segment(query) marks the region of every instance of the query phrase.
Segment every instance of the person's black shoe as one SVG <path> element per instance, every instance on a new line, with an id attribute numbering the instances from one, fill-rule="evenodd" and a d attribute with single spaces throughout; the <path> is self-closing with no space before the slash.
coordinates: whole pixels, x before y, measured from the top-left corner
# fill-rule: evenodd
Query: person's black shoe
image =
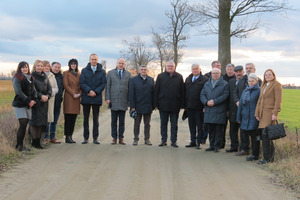
<path id="1" fill-rule="evenodd" d="M 202 145 L 199 143 L 198 145 L 197 143 L 196 149 L 202 149 Z"/>
<path id="2" fill-rule="evenodd" d="M 95 144 L 99 144 L 101 143 L 97 140 L 93 140 L 93 143 Z"/>
<path id="3" fill-rule="evenodd" d="M 221 151 L 218 149 L 214 149 L 214 153 L 217 153 Z"/>
<path id="4" fill-rule="evenodd" d="M 238 152 L 238 150 L 237 149 L 233 149 L 231 148 L 226 150 L 227 153 Z"/>
<path id="5" fill-rule="evenodd" d="M 167 143 L 165 142 L 161 142 L 158 146 L 160 147 L 165 146 L 167 146 Z"/>
<path id="6" fill-rule="evenodd" d="M 250 156 L 245 159 L 248 161 L 258 160 L 258 157 L 257 157 L 253 155 Z"/>
<path id="7" fill-rule="evenodd" d="M 172 142 L 171 145 L 172 147 L 176 147 L 177 149 L 178 145 L 175 143 L 177 142 Z"/>
<path id="8" fill-rule="evenodd" d="M 208 147 L 210 148 L 205 149 L 205 151 L 213 151 L 215 149 L 212 147 Z"/>
<path id="9" fill-rule="evenodd" d="M 71 135 L 70 138 L 72 142 L 72 143 L 76 143 L 77 142 L 73 140 Z"/>
<path id="10" fill-rule="evenodd" d="M 66 136 L 65 141 L 65 143 L 73 143 L 70 136 Z"/>
<path id="11" fill-rule="evenodd" d="M 264 159 L 260 161 L 259 160 L 258 164 L 261 165 L 268 163 L 268 161 Z"/>
<path id="12" fill-rule="evenodd" d="M 80 144 L 87 144 L 88 143 L 88 139 L 84 139 L 82 143 Z"/>
<path id="13" fill-rule="evenodd" d="M 191 143 L 193 142 L 190 143 L 190 144 L 184 146 L 188 148 L 191 147 L 196 147 L 196 143 Z"/>

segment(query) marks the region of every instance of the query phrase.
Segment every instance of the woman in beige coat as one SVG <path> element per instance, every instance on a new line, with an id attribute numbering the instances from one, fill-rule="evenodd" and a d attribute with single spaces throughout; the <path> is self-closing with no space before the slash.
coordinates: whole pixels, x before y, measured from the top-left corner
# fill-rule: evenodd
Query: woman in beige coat
<path id="1" fill-rule="evenodd" d="M 54 109 L 55 95 L 56 95 L 58 91 L 58 86 L 54 75 L 51 71 L 50 73 L 50 65 L 49 61 L 45 61 L 47 60 L 43 61 L 44 69 L 44 71 L 48 78 L 52 89 L 52 92 L 51 97 L 48 102 L 48 123 L 46 127 L 45 133 L 45 137 L 44 141 L 45 143 L 49 143 L 50 142 L 50 138 L 49 133 L 50 132 L 49 128 L 49 124 L 54 121 Z M 61 143 L 57 141 L 56 139 L 56 143 Z"/>
<path id="2" fill-rule="evenodd" d="M 64 130 L 66 138 L 65 137 L 65 142 L 68 143 L 76 143 L 72 138 L 72 137 L 74 130 L 76 119 L 78 114 L 80 114 L 80 102 L 81 92 L 79 78 L 80 80 L 80 73 L 78 69 L 78 61 L 75 59 L 71 59 L 68 64 L 69 68 L 69 70 L 65 71 L 63 74 L 63 83 L 65 91 L 64 96 L 63 108 L 65 119 L 65 125 Z"/>
<path id="3" fill-rule="evenodd" d="M 270 125 L 274 123 L 274 121 L 278 120 L 278 115 L 281 110 L 282 94 L 282 87 L 280 83 L 276 79 L 276 75 L 272 69 L 267 69 L 264 74 L 264 80 L 261 89 L 260 96 L 258 100 L 255 115 L 256 118 L 259 122 L 259 127 L 258 127 L 262 134 L 262 138 L 263 148 L 264 159 L 259 162 L 259 164 L 264 164 L 268 162 L 274 162 L 274 145 L 273 141 L 268 139 L 267 135 L 265 133 L 265 128 Z"/>

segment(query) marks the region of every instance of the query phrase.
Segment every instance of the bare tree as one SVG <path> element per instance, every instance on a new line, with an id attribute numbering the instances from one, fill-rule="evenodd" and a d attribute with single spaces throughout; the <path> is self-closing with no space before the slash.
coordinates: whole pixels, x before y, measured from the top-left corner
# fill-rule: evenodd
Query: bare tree
<path id="1" fill-rule="evenodd" d="M 157 33 L 152 30 L 152 42 L 154 46 L 157 50 L 157 61 L 159 62 L 160 66 L 161 72 L 163 72 L 165 67 L 166 62 L 170 60 L 173 60 L 173 52 L 169 42 L 167 42 L 166 37 L 162 34 Z"/>
<path id="2" fill-rule="evenodd" d="M 126 48 L 120 51 L 120 52 L 122 55 L 127 61 L 127 67 L 136 70 L 137 73 L 138 71 L 138 67 L 141 65 L 147 65 L 147 64 L 155 59 L 154 53 L 151 50 L 151 49 L 146 46 L 145 42 L 141 41 L 140 37 L 139 36 L 135 36 L 133 42 L 129 42 L 125 40 L 123 40 L 123 43 L 125 47 Z"/>
<path id="3" fill-rule="evenodd" d="M 261 27 L 261 23 L 260 20 L 261 14 L 268 13 L 272 14 L 277 13 L 288 10 L 287 0 L 208 0 L 206 4 L 205 3 L 201 3 L 193 6 L 194 9 L 202 18 L 207 23 L 209 28 L 206 33 L 218 34 L 218 60 L 220 61 L 222 68 L 222 72 L 225 72 L 225 68 L 226 64 L 231 63 L 231 37 L 234 37 L 242 39 L 246 37 Z M 215 22 L 215 21 L 219 22 L 218 23 L 218 29 Z"/>
<path id="4" fill-rule="evenodd" d="M 107 61 L 105 60 L 101 60 L 100 64 L 101 64 L 104 70 L 106 71 L 106 67 Z"/>
<path id="5" fill-rule="evenodd" d="M 192 27 L 198 22 L 199 22 L 199 17 L 197 17 L 195 12 L 193 12 L 187 1 L 183 0 L 174 0 L 171 4 L 172 8 L 170 11 L 166 11 L 165 14 L 169 20 L 169 24 L 166 26 L 161 28 L 166 32 L 167 36 L 167 41 L 171 44 L 173 48 L 173 52 L 174 56 L 173 57 L 175 64 L 175 66 L 177 66 L 181 59 L 183 55 L 182 48 L 185 47 L 184 43 L 189 37 L 189 35 L 185 32 L 187 32 L 187 28 Z"/>

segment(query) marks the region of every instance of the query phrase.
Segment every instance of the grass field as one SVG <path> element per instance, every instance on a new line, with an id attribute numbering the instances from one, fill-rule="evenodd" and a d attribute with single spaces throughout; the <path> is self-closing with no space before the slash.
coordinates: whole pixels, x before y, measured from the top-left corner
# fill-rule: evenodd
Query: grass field
<path id="1" fill-rule="evenodd" d="M 11 104 L 13 99 L 15 95 L 12 84 L 12 81 L 10 80 L 0 80 L 0 112 L 7 111 L 11 110 L 12 108 Z"/>
<path id="2" fill-rule="evenodd" d="M 279 115 L 279 120 L 286 123 L 284 124 L 289 127 L 287 128 L 294 133 L 295 131 L 296 126 L 300 131 L 300 90 L 290 89 L 285 89 L 283 90 L 282 105 L 282 110 Z"/>

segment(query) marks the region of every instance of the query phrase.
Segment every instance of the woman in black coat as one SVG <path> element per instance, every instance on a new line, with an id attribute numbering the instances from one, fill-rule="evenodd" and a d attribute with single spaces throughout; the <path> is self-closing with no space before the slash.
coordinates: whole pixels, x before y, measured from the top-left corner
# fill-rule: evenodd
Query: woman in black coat
<path id="1" fill-rule="evenodd" d="M 13 86 L 16 94 L 12 103 L 12 107 L 13 106 L 16 113 L 16 116 L 18 120 L 20 125 L 18 130 L 17 133 L 17 140 L 16 149 L 19 151 L 30 151 L 30 149 L 24 147 L 23 144 L 24 136 L 25 138 L 26 129 L 28 122 L 31 117 L 31 109 L 34 105 L 36 103 L 35 100 L 35 88 L 33 82 L 33 78 L 30 73 L 29 65 L 27 62 L 21 61 L 23 62 L 20 62 L 17 68 L 16 73 L 13 79 Z"/>
<path id="2" fill-rule="evenodd" d="M 51 86 L 46 74 L 43 71 L 43 62 L 40 60 L 36 60 L 33 66 L 33 72 L 32 74 L 34 78 L 34 84 L 36 89 L 37 95 L 37 101 L 35 105 L 32 109 L 32 117 L 29 123 L 30 123 L 30 130 L 32 138 L 32 146 L 36 148 L 40 149 L 44 148 L 40 145 L 40 140 L 41 136 L 42 128 L 46 126 L 47 125 L 48 109 L 48 100 L 50 99 L 52 91 Z"/>

